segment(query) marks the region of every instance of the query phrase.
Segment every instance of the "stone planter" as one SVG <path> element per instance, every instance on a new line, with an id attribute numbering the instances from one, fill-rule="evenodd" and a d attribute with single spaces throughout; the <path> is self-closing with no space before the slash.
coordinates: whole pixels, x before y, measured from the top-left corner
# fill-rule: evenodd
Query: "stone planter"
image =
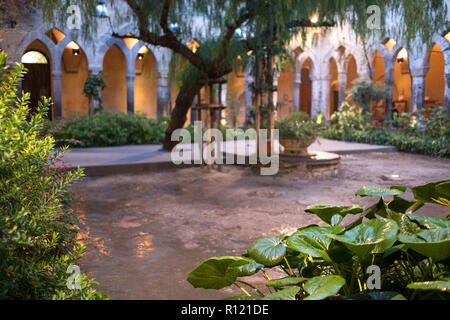
<path id="1" fill-rule="evenodd" d="M 286 156 L 309 156 L 307 148 L 314 143 L 317 138 L 315 137 L 298 138 L 286 137 L 280 137 L 280 144 L 284 147 L 284 151 L 280 154 Z"/>

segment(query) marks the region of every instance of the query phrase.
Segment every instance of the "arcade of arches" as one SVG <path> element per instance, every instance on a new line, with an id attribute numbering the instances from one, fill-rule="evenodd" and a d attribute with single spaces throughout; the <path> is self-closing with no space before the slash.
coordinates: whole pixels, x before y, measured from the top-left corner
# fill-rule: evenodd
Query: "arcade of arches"
<path id="1" fill-rule="evenodd" d="M 344 59 L 338 55 L 329 57 L 320 62 L 316 60 L 313 48 L 301 52 L 297 57 L 297 65 L 287 67 L 279 72 L 276 82 L 278 90 L 276 100 L 279 105 L 278 117 L 283 118 L 294 111 L 304 111 L 314 118 L 320 111 L 326 120 L 336 111 L 345 98 L 346 91 L 350 89 L 358 78 L 371 75 L 372 81 L 389 92 L 385 100 L 372 107 L 373 120 L 381 125 L 385 118 L 388 103 L 394 112 L 411 112 L 423 108 L 431 108 L 437 106 L 445 106 L 448 110 L 450 97 L 449 80 L 447 57 L 439 44 L 435 43 L 422 58 L 415 56 L 413 61 L 408 50 L 397 45 L 391 38 L 383 45 L 384 49 L 373 50 L 370 60 L 370 73 L 365 71 L 364 60 L 352 54 L 344 54 Z M 62 32 L 55 29 L 48 34 L 52 41 L 48 43 L 39 39 L 32 41 L 23 52 L 22 61 L 29 70 L 22 83 L 23 90 L 31 93 L 31 106 L 36 108 L 40 95 L 52 96 L 55 104 L 49 115 L 50 118 L 67 117 L 76 113 L 89 113 L 89 100 L 83 93 L 84 83 L 90 74 L 103 74 L 108 87 L 102 92 L 104 110 L 108 111 L 145 113 L 149 117 L 154 118 L 161 113 L 170 111 L 170 107 L 165 107 L 162 112 L 160 99 L 162 86 L 170 100 L 165 103 L 172 107 L 177 93 L 175 85 L 168 80 L 169 76 L 160 71 L 160 57 L 156 57 L 148 47 L 125 39 L 124 44 L 112 41 L 104 51 L 102 57 L 95 57 L 96 62 L 92 63 L 92 53 L 87 53 L 83 47 L 73 41 L 69 41 Z M 251 77 L 244 71 L 228 74 L 228 84 L 225 93 L 227 102 L 239 111 L 234 121 L 238 126 L 244 125 L 251 103 L 249 92 Z M 57 48 L 63 42 L 65 47 L 57 51 L 48 47 L 53 42 Z M 233 119 L 226 119 L 232 125 Z"/>

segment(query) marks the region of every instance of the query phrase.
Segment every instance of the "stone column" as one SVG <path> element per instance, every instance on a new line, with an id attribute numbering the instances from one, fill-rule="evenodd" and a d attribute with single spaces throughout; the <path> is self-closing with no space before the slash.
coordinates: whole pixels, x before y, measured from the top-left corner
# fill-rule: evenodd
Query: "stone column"
<path id="1" fill-rule="evenodd" d="M 59 71 L 53 71 L 52 74 L 52 83 L 53 97 L 54 117 L 57 118 L 62 118 L 63 116 L 62 103 L 62 83 L 61 85 L 62 73 Z"/>
<path id="2" fill-rule="evenodd" d="M 135 110 L 134 101 L 134 87 L 135 79 L 135 75 L 134 73 L 132 74 L 127 74 L 126 78 L 127 86 L 127 113 L 134 114 Z"/>
<path id="3" fill-rule="evenodd" d="M 345 72 L 339 72 L 338 75 L 338 84 L 339 90 L 338 107 L 340 107 L 345 100 L 345 94 L 347 83 L 347 73 Z"/>
<path id="4" fill-rule="evenodd" d="M 319 91 L 318 96 L 318 103 L 315 109 L 312 109 L 312 114 L 313 118 L 318 115 L 319 112 L 321 112 L 323 116 L 323 121 L 327 121 L 328 119 L 329 100 L 330 88 L 330 75 L 326 75 L 320 79 L 315 80 L 317 84 L 316 85 Z"/>
<path id="5" fill-rule="evenodd" d="M 323 110 L 327 105 L 323 103 L 325 96 L 328 97 L 329 89 L 327 85 L 324 88 L 324 84 L 328 84 L 328 79 L 317 78 L 313 77 L 312 82 L 311 113 L 311 118 L 316 119 L 320 111 L 325 119 L 328 113 Z"/>
<path id="6" fill-rule="evenodd" d="M 385 79 L 386 99 L 385 120 L 388 121 L 392 120 L 393 97 L 393 95 L 394 75 L 395 69 L 395 65 L 394 61 L 390 62 L 387 60 L 385 68 Z"/>
<path id="7" fill-rule="evenodd" d="M 169 74 L 166 70 L 162 72 L 158 72 L 157 81 L 158 85 L 157 92 L 157 114 L 160 115 L 166 115 L 170 113 L 169 106 L 170 106 L 171 90 L 170 86 L 169 85 Z"/>
<path id="8" fill-rule="evenodd" d="M 424 107 L 425 87 L 425 82 L 426 74 L 416 74 L 418 75 L 413 75 L 411 76 L 412 80 L 411 90 L 411 94 L 410 113 L 416 113 L 420 111 Z"/>
<path id="9" fill-rule="evenodd" d="M 299 112 L 300 104 L 300 87 L 301 81 L 297 80 L 298 81 L 294 80 L 293 91 L 293 104 L 294 112 Z"/>

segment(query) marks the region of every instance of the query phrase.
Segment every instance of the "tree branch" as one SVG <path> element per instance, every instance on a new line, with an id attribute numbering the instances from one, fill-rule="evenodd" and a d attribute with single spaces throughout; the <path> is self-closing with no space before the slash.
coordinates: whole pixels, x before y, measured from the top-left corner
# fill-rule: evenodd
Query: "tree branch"
<path id="1" fill-rule="evenodd" d="M 168 16 L 170 8 L 170 0 L 165 0 L 160 20 L 160 25 L 163 31 L 163 36 L 149 30 L 148 25 L 148 17 L 143 12 L 142 8 L 133 0 L 125 0 L 134 13 L 138 20 L 139 36 L 132 36 L 135 38 L 152 45 L 168 48 L 184 57 L 196 67 L 200 70 L 206 72 L 206 68 L 201 57 L 194 53 L 184 44 L 179 41 L 170 29 L 168 25 Z M 124 36 L 116 35 L 116 37 L 125 38 Z"/>

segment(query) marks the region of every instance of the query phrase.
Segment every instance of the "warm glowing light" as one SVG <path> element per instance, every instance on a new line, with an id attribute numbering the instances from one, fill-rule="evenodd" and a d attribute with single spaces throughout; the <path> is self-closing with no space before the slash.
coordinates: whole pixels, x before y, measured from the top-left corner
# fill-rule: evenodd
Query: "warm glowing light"
<path id="1" fill-rule="evenodd" d="M 70 49 L 73 49 L 78 50 L 81 48 L 73 41 L 72 41 L 66 46 Z"/>
<path id="2" fill-rule="evenodd" d="M 397 59 L 399 60 L 401 59 L 406 60 L 408 58 L 408 54 L 407 50 L 403 48 L 403 50 L 402 48 L 398 54 Z"/>
<path id="3" fill-rule="evenodd" d="M 141 47 L 139 51 L 138 52 L 138 53 L 146 55 L 144 54 L 146 54 L 150 51 L 149 50 L 146 46 L 142 46 L 144 47 Z"/>
<path id="4" fill-rule="evenodd" d="M 46 57 L 41 53 L 37 51 L 30 51 L 26 53 L 22 56 L 21 63 L 28 64 L 48 64 L 48 61 Z"/>
<path id="5" fill-rule="evenodd" d="M 129 37 L 131 38 L 124 38 L 123 40 L 129 49 L 132 49 L 137 42 L 139 42 L 139 40 L 135 38 Z"/>
<path id="6" fill-rule="evenodd" d="M 250 56 L 252 55 L 253 51 L 254 50 L 251 50 L 247 52 L 247 55 Z"/>
<path id="7" fill-rule="evenodd" d="M 449 32 L 444 36 L 445 38 L 446 39 L 450 42 L 450 32 Z"/>
<path id="8" fill-rule="evenodd" d="M 187 44 L 188 48 L 194 53 L 196 53 L 198 49 L 200 46 L 200 44 L 194 39 L 190 40 Z"/>
<path id="9" fill-rule="evenodd" d="M 390 51 L 393 49 L 397 42 L 393 39 L 388 39 L 385 43 L 385 45 L 388 49 Z"/>
<path id="10" fill-rule="evenodd" d="M 319 20 L 319 16 L 317 13 L 313 15 L 310 19 L 311 23 L 316 24 Z"/>

